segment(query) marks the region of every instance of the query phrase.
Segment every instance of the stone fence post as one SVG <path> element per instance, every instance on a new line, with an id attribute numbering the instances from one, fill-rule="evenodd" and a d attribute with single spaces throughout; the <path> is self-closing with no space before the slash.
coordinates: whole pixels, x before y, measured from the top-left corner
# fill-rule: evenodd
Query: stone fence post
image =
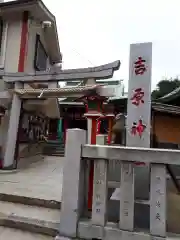
<path id="1" fill-rule="evenodd" d="M 77 236 L 77 227 L 78 221 L 83 209 L 84 205 L 84 168 L 83 170 L 84 163 L 81 159 L 81 146 L 86 143 L 86 131 L 79 129 L 68 129 L 67 134 L 64 163 L 63 174 L 62 198 L 61 205 L 60 222 L 59 235 L 61 236 L 73 238 Z"/>
<path id="2" fill-rule="evenodd" d="M 106 145 L 107 135 L 102 134 L 98 134 L 96 137 L 96 144 L 101 145 Z"/>

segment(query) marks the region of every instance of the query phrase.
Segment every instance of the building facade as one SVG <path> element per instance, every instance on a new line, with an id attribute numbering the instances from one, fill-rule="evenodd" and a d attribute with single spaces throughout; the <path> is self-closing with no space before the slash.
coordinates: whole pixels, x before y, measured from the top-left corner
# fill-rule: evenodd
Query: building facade
<path id="1" fill-rule="evenodd" d="M 30 74 L 37 73 L 40 71 L 48 72 L 63 60 L 60 50 L 55 17 L 47 8 L 41 0 L 22 0 L 20 1 L 1 2 L 0 5 L 1 12 L 0 13 L 0 69 L 5 72 L 12 73 L 22 72 Z M 45 135 L 48 128 L 49 119 L 54 118 L 59 118 L 59 107 L 57 98 L 45 99 L 40 100 L 28 99 L 22 102 L 11 94 L 9 90 L 13 90 L 15 88 L 34 89 L 43 88 L 54 88 L 58 87 L 57 82 L 49 82 L 41 84 L 40 82 L 26 83 L 6 83 L 2 78 L 0 82 L 0 104 L 1 108 L 0 141 L 0 153 L 1 167 L 6 168 L 12 168 L 18 158 L 19 152 L 18 143 L 14 144 L 15 139 L 23 144 L 38 141 L 42 134 Z"/>
<path id="2" fill-rule="evenodd" d="M 173 110 L 171 114 L 165 113 L 167 114 L 157 113 L 156 114 L 155 128 L 158 133 L 159 137 L 160 140 L 164 139 L 169 142 L 176 143 L 174 144 L 180 145 L 180 88 L 177 88 L 168 94 L 159 99 L 157 99 L 157 102 L 160 104 L 168 106 L 169 104 Z"/>

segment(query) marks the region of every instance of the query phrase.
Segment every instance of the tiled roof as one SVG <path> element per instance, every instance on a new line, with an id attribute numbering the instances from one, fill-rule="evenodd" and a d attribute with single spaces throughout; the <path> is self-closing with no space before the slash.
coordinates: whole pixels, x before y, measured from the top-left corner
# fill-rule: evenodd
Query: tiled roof
<path id="1" fill-rule="evenodd" d="M 163 102 L 163 103 L 171 101 L 180 97 L 180 87 L 177 88 L 171 92 L 162 97 L 158 99 L 158 101 Z"/>
<path id="2" fill-rule="evenodd" d="M 161 112 L 169 113 L 174 114 L 178 114 L 179 116 L 180 112 L 180 107 L 175 106 L 171 105 L 165 104 L 160 103 L 152 102 L 152 108 L 154 111 Z"/>
<path id="3" fill-rule="evenodd" d="M 160 112 L 175 114 L 180 115 L 180 107 L 172 105 L 160 103 L 161 102 L 152 102 L 151 105 L 151 109 L 155 111 Z M 128 98 L 126 97 L 118 99 L 116 99 L 111 101 L 112 104 L 116 102 L 116 103 L 118 106 L 121 102 L 121 106 L 125 106 L 126 108 Z"/>

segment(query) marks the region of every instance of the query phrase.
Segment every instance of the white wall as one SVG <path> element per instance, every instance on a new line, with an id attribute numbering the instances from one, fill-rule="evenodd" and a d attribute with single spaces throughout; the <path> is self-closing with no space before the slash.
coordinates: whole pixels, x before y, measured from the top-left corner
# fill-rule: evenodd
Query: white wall
<path id="1" fill-rule="evenodd" d="M 6 45 L 6 50 L 4 53 L 4 57 L 3 55 L 4 60 L 3 62 L 4 66 L 3 66 L 5 71 L 8 72 L 17 72 L 18 70 L 19 57 L 20 47 L 21 38 L 22 20 L 21 22 L 22 15 L 20 14 L 16 14 L 16 16 L 11 16 L 11 18 L 6 20 L 7 22 L 7 37 L 5 38 L 6 42 L 5 47 Z M 4 91 L 6 88 L 6 84 L 5 86 L 4 81 L 0 81 L 0 91 Z"/>
<path id="2" fill-rule="evenodd" d="M 34 73 L 35 69 L 34 68 L 34 64 L 35 48 L 36 38 L 36 34 L 38 34 L 40 35 L 40 39 L 45 49 L 46 50 L 47 50 L 47 46 L 44 32 L 43 28 L 41 28 L 40 24 L 37 23 L 33 20 L 29 20 L 29 24 L 28 43 L 27 56 L 26 58 L 25 71 L 28 72 Z M 51 104 L 51 108 L 49 108 L 49 105 L 43 105 L 42 107 L 42 111 L 43 113 L 46 112 L 48 116 L 57 116 L 57 112 L 59 112 L 59 109 L 56 103 L 55 105 Z M 57 87 L 57 83 L 53 82 L 54 83 L 49 82 L 48 85 L 49 88 L 55 88 Z M 27 88 L 31 88 L 28 84 L 24 84 L 24 87 Z M 47 68 L 50 67 L 51 67 L 49 60 L 47 63 Z M 41 110 L 40 106 L 39 109 L 40 110 Z M 47 107 L 48 109 L 45 108 Z"/>
<path id="3" fill-rule="evenodd" d="M 124 86 L 122 82 L 121 82 L 117 85 L 111 85 L 108 87 L 113 87 L 114 89 L 114 97 L 109 98 L 111 99 L 117 99 L 123 97 L 123 94 Z"/>
<path id="4" fill-rule="evenodd" d="M 11 16 L 11 18 L 7 19 L 8 26 L 7 30 L 6 47 L 4 64 L 4 68 L 5 72 L 18 72 L 19 57 L 20 49 L 21 37 L 22 23 L 21 18 L 22 20 L 22 15 L 20 14 L 16 14 L 15 16 Z M 7 113 L 2 119 L 0 126 L 0 146 L 2 147 L 3 153 L 4 153 L 6 145 L 7 136 L 9 120 L 9 115 L 10 111 L 7 112 Z M 2 81 L 0 81 L 0 91 L 2 91 L 6 90 L 6 84 Z"/>
<path id="5" fill-rule="evenodd" d="M 19 16 L 19 18 L 9 20 L 8 23 L 8 28 L 7 41 L 5 59 L 5 65 L 4 67 L 6 72 L 17 72 L 18 70 L 19 56 L 20 50 L 21 36 L 22 22 L 20 18 L 22 16 Z"/>

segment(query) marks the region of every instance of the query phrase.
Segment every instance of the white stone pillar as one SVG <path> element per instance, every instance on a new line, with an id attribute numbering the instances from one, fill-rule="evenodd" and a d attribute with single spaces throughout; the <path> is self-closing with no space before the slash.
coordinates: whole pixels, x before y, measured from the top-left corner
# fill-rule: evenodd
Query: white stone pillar
<path id="1" fill-rule="evenodd" d="M 102 134 L 100 134 L 96 136 L 96 143 L 99 145 L 106 145 L 106 135 Z"/>
<path id="2" fill-rule="evenodd" d="M 87 118 L 87 143 L 90 144 L 91 144 L 91 135 L 92 123 L 92 119 L 88 118 Z"/>
<path id="3" fill-rule="evenodd" d="M 10 114 L 9 124 L 7 136 L 6 146 L 4 158 L 3 164 L 3 168 L 10 168 L 13 166 L 14 160 L 14 156 L 16 147 L 16 143 L 18 131 L 19 122 L 21 107 L 21 100 L 15 93 L 13 97 L 12 104 Z"/>
<path id="4" fill-rule="evenodd" d="M 65 151 L 65 156 L 63 172 L 63 185 L 62 189 L 61 212 L 61 216 L 59 232 L 61 236 L 64 236 L 76 238 L 77 232 L 77 227 L 79 219 L 83 211 L 84 201 L 84 169 L 85 169 L 84 165 L 85 161 L 81 160 L 81 146 L 85 144 L 85 139 L 86 131 L 79 129 L 68 129 L 67 134 L 66 146 Z"/>

